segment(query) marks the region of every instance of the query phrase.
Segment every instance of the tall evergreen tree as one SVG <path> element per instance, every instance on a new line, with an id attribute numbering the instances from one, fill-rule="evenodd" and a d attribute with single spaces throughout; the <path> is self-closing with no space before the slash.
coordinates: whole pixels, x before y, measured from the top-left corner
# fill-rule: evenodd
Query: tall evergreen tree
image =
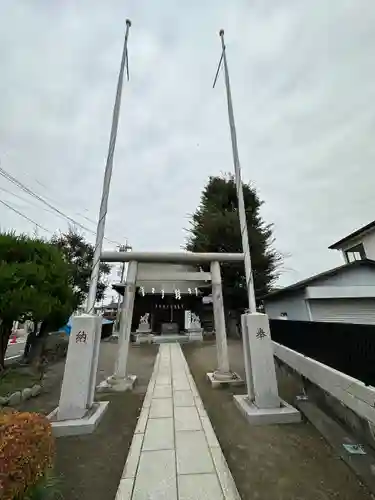
<path id="1" fill-rule="evenodd" d="M 238 212 L 238 204 L 234 177 L 231 175 L 210 177 L 203 191 L 200 203 L 195 213 L 191 216 L 189 234 L 186 246 L 187 250 L 197 252 L 228 252 L 233 253 L 242 252 L 242 244 Z M 260 208 L 263 204 L 252 185 L 243 183 L 245 209 L 246 213 L 256 297 L 258 298 L 269 291 L 278 276 L 278 268 L 282 260 L 281 256 L 273 247 L 274 240 L 272 230 L 272 224 L 267 224 L 260 215 Z M 226 308 L 238 310 L 247 307 L 246 281 L 243 263 L 227 263 L 222 265 L 223 292 Z"/>

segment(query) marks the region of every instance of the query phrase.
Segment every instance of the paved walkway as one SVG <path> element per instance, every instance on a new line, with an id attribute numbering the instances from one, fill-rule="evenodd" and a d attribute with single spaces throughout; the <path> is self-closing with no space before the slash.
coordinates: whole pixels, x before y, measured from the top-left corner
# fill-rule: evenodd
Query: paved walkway
<path id="1" fill-rule="evenodd" d="M 161 344 L 130 449 L 115 500 L 241 500 L 204 407 L 179 344 Z"/>

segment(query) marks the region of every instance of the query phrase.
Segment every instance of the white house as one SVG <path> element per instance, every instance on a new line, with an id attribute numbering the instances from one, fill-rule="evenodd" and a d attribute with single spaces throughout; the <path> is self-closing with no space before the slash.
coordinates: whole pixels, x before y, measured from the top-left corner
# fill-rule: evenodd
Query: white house
<path id="1" fill-rule="evenodd" d="M 342 252 L 345 264 L 314 276 L 284 288 L 272 292 L 263 298 L 266 312 L 271 319 L 277 319 L 286 314 L 289 320 L 312 321 L 323 321 L 368 324 L 375 324 L 375 220 L 364 227 L 352 233 L 329 247 Z"/>

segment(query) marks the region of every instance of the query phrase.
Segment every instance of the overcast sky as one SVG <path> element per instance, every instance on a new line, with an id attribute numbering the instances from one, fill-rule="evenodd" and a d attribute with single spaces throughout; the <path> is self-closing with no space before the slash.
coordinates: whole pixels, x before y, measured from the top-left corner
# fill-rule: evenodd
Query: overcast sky
<path id="1" fill-rule="evenodd" d="M 124 88 L 106 231 L 107 239 L 122 243 L 127 237 L 136 250 L 178 250 L 184 241 L 188 215 L 194 211 L 208 176 L 233 170 L 223 77 L 213 91 L 212 83 L 220 53 L 219 28 L 225 29 L 243 180 L 253 182 L 265 202 L 262 212 L 266 221 L 275 223 L 276 248 L 287 256 L 280 284 L 285 285 L 342 263 L 338 252 L 327 249 L 328 245 L 375 218 L 375 84 L 374 80 L 375 12 L 373 0 L 194 0 L 186 1 L 106 0 L 1 0 L 0 9 L 0 166 L 74 219 L 95 231 L 95 225 L 84 218 L 97 219 L 112 111 L 126 17 L 133 21 L 129 39 L 130 77 Z M 44 209 L 42 205 L 0 176 L 0 198 L 50 231 L 67 228 L 67 222 Z M 32 232 L 34 225 L 1 204 L 0 228 Z M 105 248 L 113 248 L 115 244 L 105 241 Z M 2 189 L 20 195 L 20 199 Z"/>

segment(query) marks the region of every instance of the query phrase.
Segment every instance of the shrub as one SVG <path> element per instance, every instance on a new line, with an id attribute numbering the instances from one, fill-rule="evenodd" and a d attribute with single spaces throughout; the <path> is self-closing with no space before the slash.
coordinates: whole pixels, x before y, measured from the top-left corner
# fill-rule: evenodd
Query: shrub
<path id="1" fill-rule="evenodd" d="M 55 450 L 51 426 L 47 419 L 41 415 L 33 413 L 9 412 L 0 415 L 0 499 L 5 500 L 11 500 L 22 497 L 26 490 L 38 483 L 53 465 L 54 454 Z"/>

